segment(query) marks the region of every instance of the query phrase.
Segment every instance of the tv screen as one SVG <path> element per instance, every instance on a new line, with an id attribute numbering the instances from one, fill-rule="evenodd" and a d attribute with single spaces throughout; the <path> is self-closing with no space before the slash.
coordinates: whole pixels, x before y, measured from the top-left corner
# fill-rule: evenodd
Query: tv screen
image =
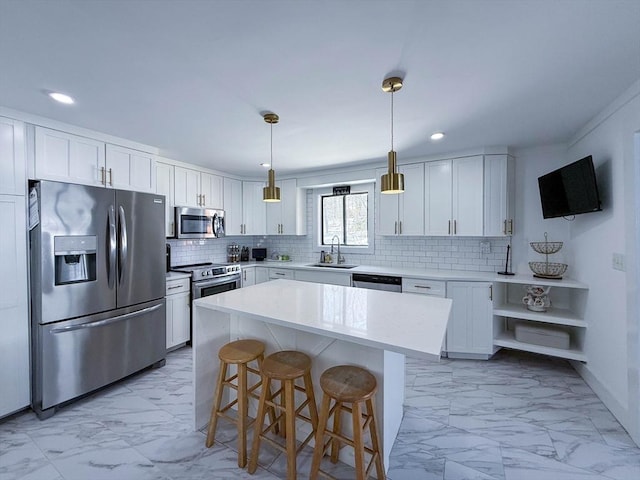
<path id="1" fill-rule="evenodd" d="M 588 156 L 538 178 L 543 215 L 544 219 L 587 213 L 601 210 L 600 203 L 592 157 Z"/>

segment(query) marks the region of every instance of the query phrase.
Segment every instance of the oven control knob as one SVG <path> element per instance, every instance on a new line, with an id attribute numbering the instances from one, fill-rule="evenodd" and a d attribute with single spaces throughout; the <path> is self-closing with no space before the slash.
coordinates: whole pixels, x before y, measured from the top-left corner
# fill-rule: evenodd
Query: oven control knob
<path id="1" fill-rule="evenodd" d="M 203 271 L 201 274 L 202 276 L 206 276 L 207 275 L 207 271 Z"/>

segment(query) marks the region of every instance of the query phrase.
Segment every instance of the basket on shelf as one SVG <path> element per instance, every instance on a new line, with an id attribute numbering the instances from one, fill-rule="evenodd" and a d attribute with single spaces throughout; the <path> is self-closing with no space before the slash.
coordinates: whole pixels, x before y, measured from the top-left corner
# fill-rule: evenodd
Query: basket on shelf
<path id="1" fill-rule="evenodd" d="M 561 279 L 568 267 L 568 264 L 549 262 L 548 255 L 557 253 L 563 247 L 563 242 L 549 242 L 547 239 L 547 232 L 544 233 L 545 241 L 543 242 L 530 242 L 532 249 L 537 253 L 545 255 L 545 261 L 529 262 L 529 266 L 535 277 L 553 279 Z"/>
<path id="2" fill-rule="evenodd" d="M 543 262 L 529 262 L 529 266 L 535 276 L 543 278 L 548 278 L 555 279 L 562 278 L 562 275 L 567 271 L 568 265 L 563 263 Z"/>

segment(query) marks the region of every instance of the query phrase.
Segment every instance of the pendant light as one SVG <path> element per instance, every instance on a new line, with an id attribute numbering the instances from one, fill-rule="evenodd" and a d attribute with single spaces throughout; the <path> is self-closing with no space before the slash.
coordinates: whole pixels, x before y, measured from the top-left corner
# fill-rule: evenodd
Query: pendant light
<path id="1" fill-rule="evenodd" d="M 280 202 L 280 188 L 275 185 L 275 172 L 273 169 L 273 125 L 278 123 L 279 119 L 278 115 L 274 113 L 265 113 L 263 116 L 265 122 L 270 124 L 271 128 L 271 139 L 270 168 L 268 174 L 268 181 L 267 186 L 263 188 L 263 202 Z"/>
<path id="2" fill-rule="evenodd" d="M 384 80 L 382 84 L 382 91 L 391 93 L 391 149 L 388 153 L 388 172 L 381 177 L 381 193 L 386 194 L 396 194 L 404 192 L 404 175 L 397 172 L 397 162 L 396 153 L 393 149 L 393 94 L 402 88 L 402 79 L 398 77 L 391 77 Z"/>

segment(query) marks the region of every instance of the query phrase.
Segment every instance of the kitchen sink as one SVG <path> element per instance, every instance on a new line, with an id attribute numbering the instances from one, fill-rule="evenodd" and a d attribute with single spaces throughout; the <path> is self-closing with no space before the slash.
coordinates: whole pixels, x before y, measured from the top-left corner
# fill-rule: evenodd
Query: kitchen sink
<path id="1" fill-rule="evenodd" d="M 315 264 L 310 264 L 306 266 L 313 267 L 319 267 L 332 268 L 347 269 L 351 269 L 357 267 L 357 265 L 349 264 L 342 264 L 322 263 L 313 263 Z"/>

